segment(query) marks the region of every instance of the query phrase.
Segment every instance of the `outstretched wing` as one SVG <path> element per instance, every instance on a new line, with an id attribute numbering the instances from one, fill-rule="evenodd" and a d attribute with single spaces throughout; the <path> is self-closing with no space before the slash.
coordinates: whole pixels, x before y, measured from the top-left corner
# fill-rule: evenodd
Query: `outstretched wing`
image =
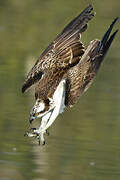
<path id="1" fill-rule="evenodd" d="M 79 99 L 77 98 L 88 89 L 92 83 L 95 76 L 100 67 L 102 60 L 103 62 L 104 57 L 108 50 L 118 30 L 117 30 L 109 37 L 110 34 L 114 25 L 118 18 L 116 18 L 112 23 L 109 28 L 108 30 L 103 37 L 101 41 L 97 40 L 92 40 L 81 59 L 81 61 L 74 67 L 69 70 L 67 74 L 67 81 L 66 96 L 66 100 L 65 104 L 68 106 L 70 106 L 74 104 Z"/>
<path id="2" fill-rule="evenodd" d="M 79 15 L 65 27 L 63 31 L 57 37 L 48 47 L 41 55 L 37 61 L 34 66 L 28 74 L 28 75 L 22 87 L 22 92 L 23 92 L 31 86 L 41 79 L 42 75 L 52 68 L 66 68 L 67 66 L 71 66 L 79 62 L 78 54 L 80 58 L 84 52 L 84 47 L 80 40 L 81 33 L 85 31 L 86 30 L 88 21 L 92 19 L 91 18 L 95 15 L 92 12 L 93 9 L 91 5 L 90 5 Z M 77 58 L 73 58 L 74 54 L 73 53 L 73 49 L 77 54 Z"/>

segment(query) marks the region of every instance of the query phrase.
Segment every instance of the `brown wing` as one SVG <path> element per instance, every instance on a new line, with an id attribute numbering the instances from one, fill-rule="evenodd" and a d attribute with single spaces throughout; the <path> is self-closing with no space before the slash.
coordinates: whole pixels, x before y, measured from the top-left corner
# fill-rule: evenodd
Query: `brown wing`
<path id="1" fill-rule="evenodd" d="M 48 71 L 48 73 L 40 80 L 42 81 L 39 81 L 35 88 L 35 98 L 38 99 L 36 98 L 42 99 L 46 99 L 47 97 L 52 98 L 53 95 L 57 87 L 62 79 L 64 75 L 66 70 L 64 69 L 59 70 L 55 69 L 52 69 L 52 71 Z"/>
<path id="2" fill-rule="evenodd" d="M 93 40 L 88 47 L 85 52 L 81 59 L 81 61 L 74 67 L 69 70 L 66 77 L 67 79 L 66 98 L 66 105 L 69 106 L 73 105 L 78 100 L 79 96 L 83 93 L 89 88 L 92 83 L 95 76 L 97 72 L 100 67 L 102 60 L 103 62 L 104 57 L 108 50 L 118 30 L 113 33 L 109 39 L 109 36 L 110 34 L 114 25 L 118 18 L 116 18 L 113 22 L 101 41 L 97 40 Z"/>
<path id="3" fill-rule="evenodd" d="M 84 50 L 82 43 L 80 43 L 80 34 L 86 30 L 88 21 L 95 15 L 92 12 L 93 9 L 91 5 L 90 5 L 78 16 L 70 23 L 65 27 L 61 34 L 57 36 L 57 37 L 48 47 L 42 54 L 35 64 L 34 66 L 28 74 L 28 75 L 22 87 L 22 92 L 23 92 L 27 89 L 33 84 L 40 80 L 43 74 L 47 72 L 49 68 L 50 69 L 54 67 L 52 66 L 59 68 L 60 67 L 67 68 L 65 67 L 73 64 L 79 60 L 71 57 L 73 56 L 72 53 L 71 48 L 76 48 L 76 46 L 78 51 L 78 45 L 81 50 L 81 52 L 79 49 L 80 56 L 83 54 Z"/>

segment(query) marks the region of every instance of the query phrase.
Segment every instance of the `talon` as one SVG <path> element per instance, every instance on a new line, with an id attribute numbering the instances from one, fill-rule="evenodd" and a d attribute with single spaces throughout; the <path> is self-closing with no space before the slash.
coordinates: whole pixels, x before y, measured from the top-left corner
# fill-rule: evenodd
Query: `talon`
<path id="1" fill-rule="evenodd" d="M 45 145 L 45 141 L 43 136 L 42 138 L 40 134 L 37 134 L 38 144 L 40 145 L 42 141 L 42 145 Z"/>
<path id="2" fill-rule="evenodd" d="M 36 134 L 34 133 L 27 132 L 23 135 L 25 136 L 32 137 L 36 137 Z"/>
<path id="3" fill-rule="evenodd" d="M 45 139 L 42 144 L 44 147 L 45 143 Z"/>
<path id="4" fill-rule="evenodd" d="M 44 136 L 45 132 L 49 137 L 49 132 L 46 130 L 45 130 L 34 128 L 29 129 L 32 131 L 30 132 L 26 132 L 24 135 L 24 136 L 33 137 L 37 138 L 39 146 L 41 143 L 41 145 L 45 145 L 45 141 Z"/>
<path id="5" fill-rule="evenodd" d="M 36 138 L 38 139 L 38 143 L 40 147 L 40 135 L 37 134 Z"/>
<path id="6" fill-rule="evenodd" d="M 38 141 L 40 147 L 40 135 Z"/>

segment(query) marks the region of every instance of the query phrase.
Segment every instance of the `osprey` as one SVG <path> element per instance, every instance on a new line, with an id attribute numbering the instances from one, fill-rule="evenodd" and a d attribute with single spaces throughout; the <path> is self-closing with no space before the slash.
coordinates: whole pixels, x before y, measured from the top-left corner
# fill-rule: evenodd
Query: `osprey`
<path id="1" fill-rule="evenodd" d="M 32 132 L 25 133 L 30 137 L 34 136 L 38 138 L 40 143 L 45 144 L 44 135 L 60 113 L 62 113 L 66 107 L 70 107 L 75 104 L 81 95 L 89 88 L 92 83 L 95 76 L 110 46 L 118 30 L 117 30 L 110 36 L 112 29 L 118 18 L 115 18 L 107 31 L 101 40 L 92 40 L 86 49 L 81 40 L 81 36 L 83 32 L 87 29 L 88 22 L 94 17 L 93 8 L 90 4 L 86 9 L 68 24 L 63 30 L 56 38 L 41 55 L 33 67 L 28 74 L 26 79 L 22 87 L 22 92 L 24 92 L 34 84 L 36 83 L 35 92 L 35 97 L 36 101 L 35 104 L 30 112 L 30 123 L 37 118 L 42 118 L 40 128 L 32 128 Z"/>

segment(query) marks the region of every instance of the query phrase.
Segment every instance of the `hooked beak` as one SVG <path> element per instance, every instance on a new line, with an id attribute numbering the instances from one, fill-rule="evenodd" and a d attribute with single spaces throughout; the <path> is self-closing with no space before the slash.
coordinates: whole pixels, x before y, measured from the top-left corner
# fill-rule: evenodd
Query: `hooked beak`
<path id="1" fill-rule="evenodd" d="M 31 125 L 32 121 L 36 119 L 38 117 L 34 115 L 36 114 L 30 114 L 30 116 L 29 121 Z"/>
<path id="2" fill-rule="evenodd" d="M 34 111 L 34 107 L 30 112 L 30 116 L 29 120 L 30 124 L 31 124 L 33 120 L 34 120 L 38 117 L 39 113 L 35 113 Z"/>

